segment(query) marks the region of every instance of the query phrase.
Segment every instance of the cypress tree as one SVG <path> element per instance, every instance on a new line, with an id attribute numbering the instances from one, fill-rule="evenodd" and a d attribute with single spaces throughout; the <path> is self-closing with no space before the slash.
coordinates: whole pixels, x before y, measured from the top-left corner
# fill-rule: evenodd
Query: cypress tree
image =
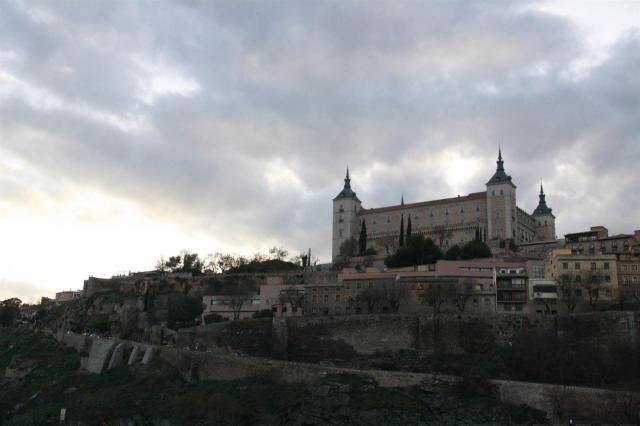
<path id="1" fill-rule="evenodd" d="M 404 222 L 403 213 L 401 216 L 400 232 L 399 239 L 399 246 L 402 247 L 405 245 L 405 241 L 404 226 Z"/>
<path id="2" fill-rule="evenodd" d="M 408 221 L 406 231 L 406 240 L 404 241 L 408 242 L 412 234 L 411 216 L 409 214 Z"/>
<path id="3" fill-rule="evenodd" d="M 366 250 L 367 246 L 367 237 L 366 224 L 364 220 L 362 220 L 361 231 L 360 230 L 359 243 L 359 254 L 364 254 Z"/>
<path id="4" fill-rule="evenodd" d="M 476 227 L 475 234 L 475 239 L 473 240 L 477 241 L 481 241 L 480 231 L 479 227 Z"/>

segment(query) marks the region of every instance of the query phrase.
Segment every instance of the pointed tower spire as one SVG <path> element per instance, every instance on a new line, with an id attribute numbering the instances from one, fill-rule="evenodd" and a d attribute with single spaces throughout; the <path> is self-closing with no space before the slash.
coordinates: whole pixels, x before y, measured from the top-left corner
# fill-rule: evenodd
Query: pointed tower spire
<path id="1" fill-rule="evenodd" d="M 401 198 L 401 206 L 404 206 L 404 200 L 403 193 L 402 191 Z"/>
<path id="2" fill-rule="evenodd" d="M 504 163 L 502 159 L 501 148 L 500 146 L 499 148 L 499 153 L 497 163 L 497 170 L 498 172 L 502 171 L 503 173 L 504 169 Z"/>
<path id="3" fill-rule="evenodd" d="M 546 201 L 546 197 L 544 192 L 542 183 L 541 182 L 540 188 L 539 199 L 539 203 L 533 213 L 534 216 L 539 215 L 547 214 L 551 214 L 552 210 L 552 209 L 547 206 Z"/>
<path id="4" fill-rule="evenodd" d="M 347 165 L 346 174 L 344 188 L 346 189 L 350 189 L 350 182 L 349 169 Z"/>
<path id="5" fill-rule="evenodd" d="M 498 155 L 496 172 L 494 174 L 487 184 L 487 185 L 507 182 L 511 183 L 511 177 L 505 173 L 504 162 L 502 158 L 501 148 L 499 145 L 499 151 Z"/>

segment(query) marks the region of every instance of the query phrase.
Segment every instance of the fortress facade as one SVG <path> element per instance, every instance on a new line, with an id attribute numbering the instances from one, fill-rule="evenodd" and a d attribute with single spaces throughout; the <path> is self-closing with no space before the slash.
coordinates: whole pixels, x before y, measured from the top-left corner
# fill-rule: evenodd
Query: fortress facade
<path id="1" fill-rule="evenodd" d="M 431 238 L 443 251 L 457 244 L 462 245 L 474 239 L 479 234 L 484 241 L 497 240 L 512 240 L 517 243 L 525 243 L 539 241 L 555 240 L 555 217 L 546 203 L 544 191 L 541 184 L 538 205 L 531 214 L 518 207 L 516 201 L 516 187 L 511 178 L 505 171 L 501 153 L 499 149 L 496 171 L 486 184 L 486 190 L 452 198 L 405 204 L 403 198 L 399 205 L 366 209 L 362 207 L 362 203 L 352 189 L 348 169 L 344 183 L 344 188 L 333 200 L 332 257 L 334 261 L 339 254 L 341 245 L 348 239 L 352 237 L 358 240 L 363 221 L 366 225 L 367 247 L 375 249 L 379 253 L 392 253 L 399 245 L 401 221 L 405 228 L 411 223 L 412 235 L 422 235 L 426 238 Z"/>

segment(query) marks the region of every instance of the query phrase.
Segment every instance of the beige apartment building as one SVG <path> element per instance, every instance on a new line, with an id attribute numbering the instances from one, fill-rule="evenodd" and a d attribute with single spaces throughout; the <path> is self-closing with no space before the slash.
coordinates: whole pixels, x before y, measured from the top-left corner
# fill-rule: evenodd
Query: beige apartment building
<path id="1" fill-rule="evenodd" d="M 388 270 L 372 267 L 362 271 L 346 268 L 335 281 L 306 286 L 306 302 L 305 315 L 331 316 L 335 315 L 401 313 L 412 314 L 430 312 L 430 307 L 424 303 L 421 296 L 432 285 L 444 286 L 452 289 L 457 296 L 443 305 L 442 312 L 476 314 L 537 312 L 530 294 L 530 282 L 544 281 L 544 262 L 492 258 L 463 261 L 452 261 L 440 260 L 434 265 L 426 265 Z M 371 301 L 370 290 L 378 290 L 379 300 Z M 545 310 L 541 308 L 539 313 L 552 313 Z"/>
<path id="2" fill-rule="evenodd" d="M 610 254 L 616 254 L 620 253 L 625 254 L 632 253 L 637 250 L 640 245 L 640 230 L 636 230 L 633 234 L 619 234 L 610 236 L 607 228 L 603 226 L 592 226 L 589 231 L 578 232 L 565 235 L 565 247 L 579 254 L 593 254 L 597 253 Z"/>
<path id="3" fill-rule="evenodd" d="M 640 305 L 640 255 L 636 254 L 616 254 L 618 278 L 618 290 L 620 295 L 624 297 L 624 302 L 629 304 Z"/>
<path id="4" fill-rule="evenodd" d="M 608 307 L 618 302 L 618 275 L 616 254 L 582 254 L 569 248 L 551 250 L 547 258 L 545 268 L 545 278 L 557 282 L 559 299 L 566 302 L 571 296 L 571 292 L 575 292 L 577 303 L 575 311 L 585 311 L 590 309 L 590 303 L 589 291 L 595 292 L 597 300 L 597 308 Z"/>
<path id="5" fill-rule="evenodd" d="M 239 319 L 250 319 L 257 313 L 264 310 L 271 311 L 275 317 L 281 317 L 302 316 L 304 313 L 305 287 L 302 283 L 296 284 L 285 284 L 285 281 L 291 281 L 284 278 L 291 274 L 285 274 L 280 276 L 276 275 L 266 277 L 266 284 L 260 285 L 257 292 L 249 293 L 239 309 Z M 203 307 L 204 305 L 203 317 L 212 314 L 217 314 L 223 317 L 224 320 L 234 320 L 234 310 L 229 296 L 221 295 L 209 295 L 203 297 Z"/>

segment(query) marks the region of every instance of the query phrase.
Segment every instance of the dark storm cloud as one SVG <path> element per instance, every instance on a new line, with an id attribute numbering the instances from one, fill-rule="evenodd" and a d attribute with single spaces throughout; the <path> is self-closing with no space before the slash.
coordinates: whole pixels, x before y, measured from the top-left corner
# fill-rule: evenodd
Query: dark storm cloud
<path id="1" fill-rule="evenodd" d="M 90 184 L 140 204 L 153 220 L 171 220 L 186 228 L 199 229 L 227 243 L 249 251 L 268 240 L 300 251 L 309 246 L 327 259 L 330 236 L 330 199 L 339 191 L 347 162 L 352 166 L 353 186 L 368 207 L 398 202 L 402 190 L 411 199 L 455 195 L 445 179 L 448 164 L 435 162 L 446 148 L 482 162 L 477 178 L 457 191 L 478 192 L 493 172 L 497 143 L 503 144 L 508 169 L 519 187 L 520 204 L 528 210 L 534 209 L 539 181 L 545 181 L 549 202 L 559 215 L 558 232 L 569 232 L 600 222 L 618 231 L 631 231 L 640 212 L 638 204 L 628 203 L 627 191 L 638 186 L 638 178 L 629 171 L 639 157 L 639 97 L 640 41 L 637 33 L 630 33 L 611 50 L 609 59 L 580 78 L 570 72 L 585 50 L 580 34 L 570 21 L 531 9 L 525 3 L 485 2 L 236 2 L 0 2 L 0 133 L 2 147 L 46 172 L 52 181 L 62 179 Z M 588 215 L 578 206 L 583 199 L 597 200 Z M 611 219 L 611 206 L 636 214 Z M 608 204 L 597 202 L 600 193 Z"/>

